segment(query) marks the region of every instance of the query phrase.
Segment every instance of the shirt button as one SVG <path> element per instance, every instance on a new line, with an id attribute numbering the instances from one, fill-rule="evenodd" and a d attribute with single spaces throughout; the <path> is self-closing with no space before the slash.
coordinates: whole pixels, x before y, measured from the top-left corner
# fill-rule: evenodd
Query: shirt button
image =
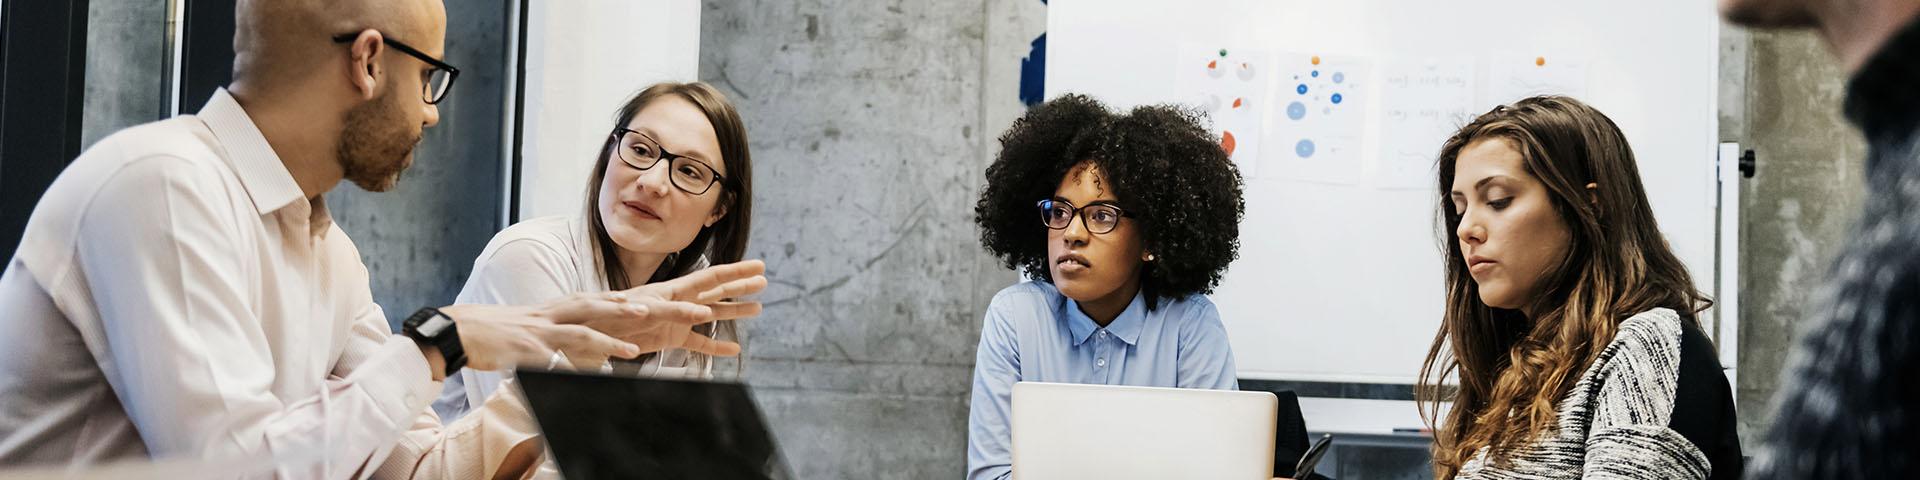
<path id="1" fill-rule="evenodd" d="M 1108 336 L 1108 332 L 1103 330 L 1099 333 L 1100 338 L 1105 338 Z"/>
<path id="2" fill-rule="evenodd" d="M 1099 367 L 1104 367 L 1107 363 L 1105 359 L 1101 358 L 1096 360 L 1096 366 Z"/>

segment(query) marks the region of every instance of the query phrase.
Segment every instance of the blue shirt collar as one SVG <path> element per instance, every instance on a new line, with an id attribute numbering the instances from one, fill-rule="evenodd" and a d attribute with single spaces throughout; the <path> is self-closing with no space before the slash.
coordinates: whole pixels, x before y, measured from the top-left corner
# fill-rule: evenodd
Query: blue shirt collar
<path id="1" fill-rule="evenodd" d="M 1141 334 L 1146 320 L 1146 310 L 1143 292 L 1137 292 L 1128 306 L 1105 329 L 1128 345 L 1135 345 Z M 1067 323 L 1076 347 L 1084 343 L 1096 333 L 1101 327 L 1082 311 L 1075 300 L 1061 296 L 1067 300 L 1062 304 Z"/>

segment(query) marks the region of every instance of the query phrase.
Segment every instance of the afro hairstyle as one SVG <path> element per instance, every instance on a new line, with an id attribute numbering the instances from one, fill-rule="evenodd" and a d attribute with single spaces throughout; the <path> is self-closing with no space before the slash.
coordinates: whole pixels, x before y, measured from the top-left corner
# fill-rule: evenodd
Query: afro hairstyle
<path id="1" fill-rule="evenodd" d="M 1239 226 L 1244 210 L 1242 178 L 1217 138 L 1206 131 L 1201 114 L 1169 105 L 1142 106 L 1121 116 L 1100 102 L 1084 95 L 1067 94 L 1030 109 L 999 137 L 1002 149 L 986 171 L 986 184 L 974 210 L 983 246 L 1009 267 L 1044 282 L 1053 282 L 1047 263 L 1047 232 L 1036 203 L 1052 196 L 1067 173 L 1081 162 L 1090 162 L 1102 173 L 1120 205 L 1140 227 L 1144 247 L 1156 257 L 1144 265 L 1141 284 L 1150 310 L 1160 301 L 1211 292 L 1237 255 Z"/>

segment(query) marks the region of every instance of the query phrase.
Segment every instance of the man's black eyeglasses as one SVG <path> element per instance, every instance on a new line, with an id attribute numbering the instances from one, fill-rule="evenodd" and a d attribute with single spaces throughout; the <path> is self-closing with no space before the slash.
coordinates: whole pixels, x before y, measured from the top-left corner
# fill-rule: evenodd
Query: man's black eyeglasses
<path id="1" fill-rule="evenodd" d="M 410 46 L 382 34 L 383 44 L 416 58 L 432 67 L 423 77 L 423 99 L 429 104 L 437 104 L 445 98 L 459 74 L 459 69 L 441 60 L 432 57 Z M 346 33 L 333 36 L 334 43 L 351 43 L 360 33 Z"/>

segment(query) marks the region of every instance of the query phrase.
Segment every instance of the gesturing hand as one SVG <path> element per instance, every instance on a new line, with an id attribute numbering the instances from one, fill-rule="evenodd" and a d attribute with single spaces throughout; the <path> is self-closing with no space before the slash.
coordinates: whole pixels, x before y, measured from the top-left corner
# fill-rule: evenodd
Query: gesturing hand
<path id="1" fill-rule="evenodd" d="M 759 259 L 736 263 L 713 266 L 674 279 L 606 294 L 611 301 L 643 306 L 655 321 L 597 321 L 590 319 L 583 323 L 595 329 L 634 344 L 643 352 L 659 351 L 676 348 L 718 356 L 735 356 L 741 348 L 736 342 L 716 340 L 692 331 L 693 326 L 720 320 L 731 320 L 757 316 L 762 310 L 758 301 L 742 301 L 736 299 L 758 293 L 766 288 L 765 265 Z"/>
<path id="2" fill-rule="evenodd" d="M 547 365 L 557 352 L 575 368 L 595 368 L 610 358 L 630 359 L 644 353 L 677 348 L 718 356 L 736 356 L 741 348 L 736 342 L 716 340 L 693 332 L 692 327 L 712 321 L 745 318 L 760 314 L 759 302 L 731 300 L 760 292 L 766 287 L 763 262 L 754 260 L 710 267 L 683 277 L 622 291 L 571 295 L 539 306 L 459 305 L 442 308 L 442 312 L 455 320 L 469 367 L 481 370 L 497 370 L 525 364 Z"/>

